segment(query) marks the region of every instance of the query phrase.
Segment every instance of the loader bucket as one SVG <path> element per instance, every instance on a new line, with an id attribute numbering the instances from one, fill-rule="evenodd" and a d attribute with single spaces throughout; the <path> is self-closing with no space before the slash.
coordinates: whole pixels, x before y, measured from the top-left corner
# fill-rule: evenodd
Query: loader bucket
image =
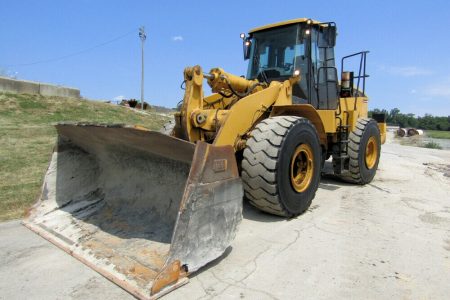
<path id="1" fill-rule="evenodd" d="M 43 184 L 41 196 L 23 221 L 24 225 L 53 243 L 140 299 L 155 299 L 187 282 L 189 274 L 222 255 L 233 239 L 242 216 L 242 203 L 243 191 L 232 146 L 218 147 L 202 142 L 194 144 L 156 132 L 119 125 L 78 124 L 57 124 L 58 140 Z"/>

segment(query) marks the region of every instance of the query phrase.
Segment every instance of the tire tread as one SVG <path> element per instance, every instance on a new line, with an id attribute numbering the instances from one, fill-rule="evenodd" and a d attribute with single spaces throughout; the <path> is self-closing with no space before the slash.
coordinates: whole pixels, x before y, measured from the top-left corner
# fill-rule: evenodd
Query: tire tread
<path id="1" fill-rule="evenodd" d="M 248 139 L 243 155 L 241 175 L 244 183 L 244 193 L 250 204 L 258 208 L 263 211 L 280 216 L 292 216 L 281 203 L 276 178 L 277 162 L 283 142 L 289 130 L 296 124 L 302 122 L 310 122 L 307 119 L 294 116 L 278 116 L 266 119 L 262 121 L 256 126 L 252 132 L 252 136 Z"/>
<path id="2" fill-rule="evenodd" d="M 361 177 L 359 161 L 359 153 L 361 145 L 361 140 L 368 123 L 375 120 L 368 118 L 362 118 L 357 120 L 356 129 L 349 134 L 348 154 L 350 158 L 349 163 L 349 168 L 348 172 L 340 175 L 341 178 L 346 181 L 352 183 L 360 184 L 364 184 L 363 178 Z"/>

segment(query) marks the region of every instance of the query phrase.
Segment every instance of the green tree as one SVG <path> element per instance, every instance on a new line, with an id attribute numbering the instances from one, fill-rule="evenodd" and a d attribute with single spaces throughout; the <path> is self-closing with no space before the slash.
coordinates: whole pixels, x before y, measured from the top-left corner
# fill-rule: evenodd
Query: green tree
<path id="1" fill-rule="evenodd" d="M 445 117 L 433 116 L 430 114 L 426 114 L 422 117 L 418 117 L 411 113 L 405 114 L 401 113 L 399 108 L 390 109 L 389 113 L 386 109 L 380 109 L 376 108 L 369 111 L 368 114 L 370 118 L 374 113 L 385 113 L 387 117 L 386 116 L 386 121 L 388 124 L 397 125 L 401 127 L 410 127 L 423 129 L 428 130 L 439 130 L 450 131 L 450 116 Z"/>

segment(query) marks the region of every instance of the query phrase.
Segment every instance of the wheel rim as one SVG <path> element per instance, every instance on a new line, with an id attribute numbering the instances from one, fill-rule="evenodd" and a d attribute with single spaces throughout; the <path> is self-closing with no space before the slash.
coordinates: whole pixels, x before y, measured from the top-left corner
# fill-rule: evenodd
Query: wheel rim
<path id="1" fill-rule="evenodd" d="M 296 192 L 302 192 L 306 190 L 310 183 L 312 179 L 313 175 L 313 154 L 312 150 L 310 146 L 306 144 L 302 144 L 297 147 L 291 160 L 290 173 L 291 183 Z"/>
<path id="2" fill-rule="evenodd" d="M 365 162 L 367 169 L 371 169 L 375 166 L 378 155 L 378 149 L 376 140 L 374 136 L 371 136 L 368 141 L 366 146 L 365 153 Z"/>

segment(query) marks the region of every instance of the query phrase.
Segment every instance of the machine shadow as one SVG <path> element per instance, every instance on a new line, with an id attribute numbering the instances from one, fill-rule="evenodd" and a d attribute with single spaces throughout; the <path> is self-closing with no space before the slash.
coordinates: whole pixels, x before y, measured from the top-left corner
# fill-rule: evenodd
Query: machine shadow
<path id="1" fill-rule="evenodd" d="M 292 219 L 287 219 L 283 217 L 277 216 L 264 212 L 253 206 L 244 198 L 243 201 L 243 218 L 248 220 L 260 222 L 274 222 L 272 223 L 288 221 Z M 321 179 L 319 189 L 325 189 L 334 191 L 347 186 L 353 186 L 355 185 L 344 181 L 337 176 L 333 174 L 333 170 L 331 161 L 326 161 L 323 171 L 321 175 Z M 222 255 L 201 268 L 196 272 L 189 276 L 192 279 L 204 272 L 205 272 L 218 265 L 225 259 L 226 259 L 233 249 L 230 245 Z M 300 218 L 303 216 L 301 215 L 294 218 L 293 219 Z M 307 211 L 304 213 L 308 213 L 308 209 Z"/>
<path id="2" fill-rule="evenodd" d="M 213 268 L 218 265 L 225 259 L 229 256 L 233 249 L 232 245 L 231 247 L 230 245 L 221 256 L 210 262 L 205 265 L 199 269 L 195 272 L 189 275 L 189 276 L 190 279 L 194 278 L 203 273 L 208 271 L 209 269 Z"/>

